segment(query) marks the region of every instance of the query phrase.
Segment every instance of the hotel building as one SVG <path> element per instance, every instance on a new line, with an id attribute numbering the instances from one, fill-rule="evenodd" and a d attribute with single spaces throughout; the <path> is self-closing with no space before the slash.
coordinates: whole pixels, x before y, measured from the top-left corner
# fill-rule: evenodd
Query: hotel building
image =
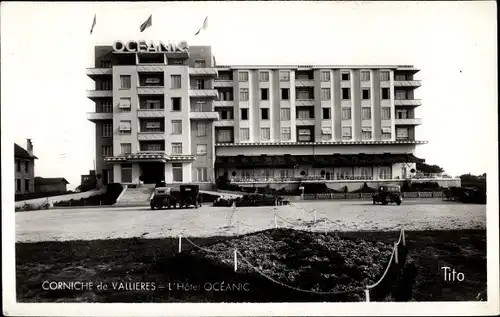
<path id="1" fill-rule="evenodd" d="M 95 46 L 95 67 L 86 69 L 87 75 L 95 81 L 96 89 L 88 92 L 88 97 L 95 102 L 95 112 L 88 113 L 88 119 L 96 124 L 96 169 L 103 183 L 116 182 L 126 184 L 138 183 L 140 175 L 145 184 L 164 180 L 168 183 L 213 183 L 217 177 L 226 174 L 233 182 L 242 183 L 270 182 L 275 183 L 322 179 L 328 182 L 403 180 L 411 176 L 419 159 L 413 155 L 417 145 L 425 143 L 416 138 L 415 127 L 423 122 L 415 116 L 415 109 L 423 103 L 414 97 L 414 90 L 421 86 L 421 81 L 413 79 L 418 69 L 407 65 L 216 65 L 210 46 L 196 46 L 177 48 L 173 45 L 148 46 L 144 43 L 128 43 L 118 42 L 111 46 Z"/>

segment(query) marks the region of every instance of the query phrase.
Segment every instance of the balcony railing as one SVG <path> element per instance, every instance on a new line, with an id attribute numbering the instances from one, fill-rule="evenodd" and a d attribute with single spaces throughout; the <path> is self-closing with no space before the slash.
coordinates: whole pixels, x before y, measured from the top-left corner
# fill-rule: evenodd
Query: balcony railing
<path id="1" fill-rule="evenodd" d="M 235 86 L 234 85 L 234 82 L 231 80 L 215 80 L 213 85 L 215 89 L 216 88 L 231 87 Z"/>
<path id="2" fill-rule="evenodd" d="M 111 90 L 87 90 L 87 96 L 89 99 L 104 98 L 112 98 L 113 96 L 113 91 Z"/>
<path id="3" fill-rule="evenodd" d="M 100 112 L 88 112 L 87 115 L 87 119 L 92 122 L 94 122 L 102 120 L 112 120 L 113 118 L 113 113 L 106 112 L 108 113 Z"/>
<path id="4" fill-rule="evenodd" d="M 149 86 L 145 87 L 137 87 L 137 93 L 140 95 L 160 95 L 165 93 L 165 88 L 162 86 L 152 87 L 154 86 Z"/>
<path id="5" fill-rule="evenodd" d="M 421 81 L 419 80 L 396 80 L 398 81 L 394 81 L 394 87 L 420 87 L 421 85 Z"/>
<path id="6" fill-rule="evenodd" d="M 305 99 L 296 99 L 295 105 L 298 106 L 314 106 L 315 101 L 314 100 L 313 98 L 309 98 Z"/>
<path id="7" fill-rule="evenodd" d="M 206 76 L 214 78 L 217 78 L 218 74 L 218 70 L 214 68 L 189 68 L 189 75 L 192 76 Z"/>
<path id="8" fill-rule="evenodd" d="M 86 71 L 86 75 L 93 79 L 94 79 L 98 76 L 111 76 L 112 74 L 112 68 L 87 68 Z"/>
<path id="9" fill-rule="evenodd" d="M 150 132 L 140 131 L 142 132 L 138 132 L 138 140 L 141 141 L 160 140 L 165 140 L 165 132 Z"/>
<path id="10" fill-rule="evenodd" d="M 234 100 L 214 100 L 213 102 L 213 106 L 216 107 L 233 107 L 234 105 Z"/>
<path id="11" fill-rule="evenodd" d="M 314 80 L 312 79 L 296 79 L 295 82 L 295 86 L 298 87 L 314 87 Z"/>
<path id="12" fill-rule="evenodd" d="M 192 89 L 190 90 L 189 91 L 189 96 L 192 98 L 205 98 L 218 99 L 218 94 L 217 90 L 213 89 Z"/>
<path id="13" fill-rule="evenodd" d="M 138 118 L 160 118 L 165 117 L 165 110 L 163 109 L 138 109 Z"/>
<path id="14" fill-rule="evenodd" d="M 137 70 L 139 73 L 142 72 L 157 72 L 159 73 L 164 71 L 165 67 L 164 65 L 137 65 Z"/>
<path id="15" fill-rule="evenodd" d="M 395 99 L 394 102 L 395 106 L 418 106 L 422 105 L 422 100 L 418 99 Z"/>
<path id="16" fill-rule="evenodd" d="M 421 125 L 422 123 L 422 119 L 420 118 L 407 118 L 403 119 L 395 119 L 395 124 L 398 125 Z"/>

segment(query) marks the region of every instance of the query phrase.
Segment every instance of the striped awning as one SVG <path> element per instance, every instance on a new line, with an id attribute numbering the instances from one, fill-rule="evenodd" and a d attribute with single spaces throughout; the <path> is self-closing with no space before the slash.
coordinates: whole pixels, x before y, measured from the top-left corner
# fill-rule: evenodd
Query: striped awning
<path id="1" fill-rule="evenodd" d="M 292 168 L 297 165 L 313 165 L 313 167 L 352 166 L 365 166 L 382 165 L 398 163 L 423 162 L 425 161 L 416 157 L 412 154 L 343 154 L 321 155 L 290 155 L 270 156 L 266 155 L 256 156 L 245 156 L 241 155 L 235 156 L 217 156 L 214 167 L 219 168 L 229 167 L 245 169 L 246 168 L 268 167 L 281 168 Z"/>

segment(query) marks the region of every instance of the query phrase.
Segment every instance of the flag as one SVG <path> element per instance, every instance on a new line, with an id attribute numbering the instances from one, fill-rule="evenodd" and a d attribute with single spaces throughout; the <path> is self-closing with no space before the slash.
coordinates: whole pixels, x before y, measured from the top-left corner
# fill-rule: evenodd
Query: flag
<path id="1" fill-rule="evenodd" d="M 144 32 L 147 28 L 152 26 L 152 15 L 150 15 L 148 19 L 140 26 L 140 32 Z"/>
<path id="2" fill-rule="evenodd" d="M 195 34 L 195 36 L 199 34 L 202 30 L 206 30 L 208 27 L 208 15 L 203 22 L 202 26 L 200 28 Z"/>
<path id="3" fill-rule="evenodd" d="M 96 15 L 95 13 L 93 20 L 92 26 L 90 32 L 91 35 L 93 32 L 93 30 L 96 24 Z"/>

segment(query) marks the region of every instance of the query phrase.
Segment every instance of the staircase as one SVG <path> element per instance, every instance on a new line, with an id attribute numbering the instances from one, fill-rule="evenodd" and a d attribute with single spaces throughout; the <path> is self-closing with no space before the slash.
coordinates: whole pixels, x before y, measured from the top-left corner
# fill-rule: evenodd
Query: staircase
<path id="1" fill-rule="evenodd" d="M 145 184 L 138 188 L 127 188 L 123 194 L 118 199 L 114 206 L 148 206 L 152 195 L 154 191 L 154 185 Z"/>

